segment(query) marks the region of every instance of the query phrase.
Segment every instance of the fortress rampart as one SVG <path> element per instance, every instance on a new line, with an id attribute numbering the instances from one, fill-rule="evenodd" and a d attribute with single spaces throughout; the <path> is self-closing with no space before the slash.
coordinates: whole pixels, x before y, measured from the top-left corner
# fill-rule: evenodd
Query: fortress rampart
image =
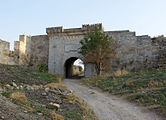
<path id="1" fill-rule="evenodd" d="M 157 38 L 152 39 L 149 35 L 137 36 L 135 32 L 130 32 L 129 30 L 117 31 L 104 31 L 104 28 L 102 24 L 94 24 L 90 25 L 82 25 L 82 28 L 74 28 L 66 29 L 62 26 L 63 27 L 54 27 L 46 28 L 47 35 L 30 36 L 28 35 L 20 35 L 19 41 L 15 41 L 14 46 L 14 53 L 9 50 L 10 43 L 0 40 L 0 63 L 5 64 L 27 65 L 35 67 L 39 64 L 44 64 L 48 65 L 48 69 L 50 73 L 63 75 L 65 74 L 64 65 L 67 60 L 71 58 L 78 58 L 83 59 L 78 52 L 78 48 L 80 47 L 80 40 L 82 40 L 89 31 L 99 30 L 99 31 L 103 32 L 114 39 L 118 43 L 119 47 L 116 50 L 116 59 L 113 59 L 109 62 L 113 69 L 111 70 L 115 71 L 119 69 L 125 69 L 129 71 L 136 71 L 153 67 L 166 67 L 166 40 L 164 37 L 159 39 Z M 93 65 L 88 65 L 91 67 L 86 66 L 85 72 L 86 76 L 90 76 L 95 75 Z"/>

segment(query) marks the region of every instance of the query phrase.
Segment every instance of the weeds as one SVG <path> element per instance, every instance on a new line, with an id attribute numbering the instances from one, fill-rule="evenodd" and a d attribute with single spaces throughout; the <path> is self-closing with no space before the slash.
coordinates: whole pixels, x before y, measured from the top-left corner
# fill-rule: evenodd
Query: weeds
<path id="1" fill-rule="evenodd" d="M 149 108 L 156 108 L 153 106 L 157 106 L 157 110 L 158 113 L 165 115 L 166 107 L 166 72 L 158 69 L 151 69 L 153 70 L 138 72 L 130 72 L 132 73 L 123 72 L 126 74 L 116 74 L 103 76 L 92 78 L 87 78 L 83 79 L 83 81 L 86 85 L 95 86 L 100 88 L 113 94 L 119 95 L 125 97 L 130 101 L 137 103 L 141 105 L 147 106 Z M 155 110 L 156 110 L 156 109 L 152 109 Z"/>
<path id="2" fill-rule="evenodd" d="M 11 94 L 11 92 L 9 91 L 5 91 L 1 93 L 2 95 L 9 98 Z"/>
<path id="3" fill-rule="evenodd" d="M 20 92 L 15 92 L 10 95 L 11 100 L 12 98 L 14 102 L 15 100 L 16 103 L 25 105 L 27 102 L 27 97 L 25 96 L 26 95 Z"/>

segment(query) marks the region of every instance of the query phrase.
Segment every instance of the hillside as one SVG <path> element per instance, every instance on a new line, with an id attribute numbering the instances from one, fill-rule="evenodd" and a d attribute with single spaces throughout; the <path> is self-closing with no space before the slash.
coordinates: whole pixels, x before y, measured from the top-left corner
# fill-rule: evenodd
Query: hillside
<path id="1" fill-rule="evenodd" d="M 159 69 L 151 69 L 153 70 L 139 72 L 135 72 L 129 73 L 125 71 L 120 71 L 114 74 L 110 75 L 106 75 L 98 77 L 90 78 L 84 78 L 83 80 L 84 84 L 85 84 L 92 87 L 98 87 L 105 91 L 107 91 L 112 94 L 117 96 L 122 97 L 128 100 L 133 103 L 136 103 L 137 105 L 144 106 L 153 111 L 157 113 L 158 115 L 166 117 L 166 74 L 165 70 Z"/>
<path id="2" fill-rule="evenodd" d="M 67 89 L 64 85 L 62 79 L 60 77 L 46 73 L 36 71 L 32 69 L 23 67 L 24 66 L 14 66 L 4 65 L 0 64 L 0 115 L 0 119 L 9 120 L 24 120 L 38 120 L 36 119 L 43 120 L 95 120 L 97 119 L 94 115 L 92 111 L 88 108 L 85 102 L 76 97 L 72 91 Z"/>

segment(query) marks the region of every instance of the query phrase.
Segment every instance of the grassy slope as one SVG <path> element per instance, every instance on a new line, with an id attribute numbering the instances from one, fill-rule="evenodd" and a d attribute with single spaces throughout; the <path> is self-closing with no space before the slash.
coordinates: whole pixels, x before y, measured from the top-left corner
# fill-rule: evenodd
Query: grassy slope
<path id="1" fill-rule="evenodd" d="M 62 115 L 65 119 L 66 120 L 84 120 L 97 120 L 94 115 L 92 111 L 87 107 L 86 103 L 77 98 L 75 95 L 66 96 L 61 94 L 54 94 L 50 92 L 48 93 L 47 94 L 50 99 L 55 99 L 55 98 L 63 102 L 60 104 L 61 108 L 56 111 L 57 110 L 47 108 L 47 104 L 51 101 L 49 99 L 45 99 L 48 97 L 43 97 L 42 93 L 45 92 L 44 87 L 34 91 L 30 90 L 12 89 L 12 90 L 7 89 L 1 94 L 4 96 L 11 98 L 12 93 L 18 93 L 20 94 L 16 96 L 18 97 L 12 100 L 13 102 L 26 108 L 30 113 L 37 114 L 38 112 L 43 114 L 46 118 L 44 119 L 49 119 L 50 117 L 48 116 L 56 116 L 56 113 Z M 32 69 L 19 66 L 14 66 L 4 65 L 0 64 L 0 87 L 4 87 L 5 89 L 5 85 L 8 84 L 12 86 L 12 82 L 16 83 L 18 85 L 16 86 L 22 85 L 22 86 L 26 84 L 32 86 L 32 85 L 43 86 L 47 85 L 50 83 L 58 83 L 61 78 L 55 75 L 53 75 L 46 73 L 36 71 Z M 24 98 L 23 102 L 21 99 L 23 99 Z M 24 93 L 22 94 L 19 93 Z"/>
<path id="2" fill-rule="evenodd" d="M 58 82 L 58 76 L 52 75 L 47 73 L 39 72 L 29 68 L 26 68 L 22 66 L 14 66 L 4 65 L 0 64 L 0 83 L 5 84 L 15 81 L 16 83 L 21 84 L 21 83 L 26 84 L 32 85 L 35 84 L 35 85 L 44 84 L 51 82 Z"/>
<path id="3" fill-rule="evenodd" d="M 83 79 L 84 83 L 85 83 L 88 85 L 98 87 L 113 94 L 122 96 L 129 100 L 129 101 L 134 102 L 140 105 L 143 105 L 147 107 L 152 110 L 156 111 L 157 113 L 161 115 L 166 116 L 166 72 L 161 70 L 155 69 L 144 72 L 140 72 L 130 73 L 123 75 L 118 76 L 112 75 L 103 76 L 90 79 L 89 78 Z"/>

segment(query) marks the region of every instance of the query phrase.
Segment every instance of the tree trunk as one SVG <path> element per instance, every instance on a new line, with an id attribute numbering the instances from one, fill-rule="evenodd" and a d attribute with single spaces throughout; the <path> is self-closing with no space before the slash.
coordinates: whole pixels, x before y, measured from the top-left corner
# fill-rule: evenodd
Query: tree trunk
<path id="1" fill-rule="evenodd" d="M 99 65 L 99 75 L 102 75 L 102 66 L 100 62 Z"/>

